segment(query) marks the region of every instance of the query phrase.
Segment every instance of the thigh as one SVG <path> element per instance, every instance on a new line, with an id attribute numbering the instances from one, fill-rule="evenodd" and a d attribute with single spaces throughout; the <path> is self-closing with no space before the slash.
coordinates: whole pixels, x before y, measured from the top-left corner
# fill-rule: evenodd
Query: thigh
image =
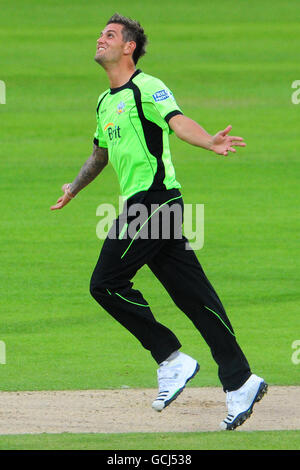
<path id="1" fill-rule="evenodd" d="M 93 274 L 93 278 L 97 278 L 99 281 L 130 280 L 141 267 L 145 264 L 151 263 L 152 259 L 160 254 L 165 245 L 169 244 L 170 238 L 174 237 L 177 232 L 175 228 L 182 219 L 182 203 L 180 193 L 172 191 L 167 191 L 163 192 L 150 192 L 145 194 L 142 201 L 137 204 L 135 200 L 128 204 L 120 216 L 115 220 L 107 237 L 103 244 L 99 258 Z M 173 208 L 176 201 L 180 204 L 177 209 L 177 217 L 174 216 L 172 211 L 165 211 L 160 215 L 161 209 Z M 134 211 L 137 205 L 137 213 Z M 166 224 L 168 230 L 164 230 Z"/>
<path id="2" fill-rule="evenodd" d="M 99 283 L 105 283 L 106 288 L 113 287 L 117 281 L 120 286 L 132 279 L 138 270 L 160 251 L 161 247 L 166 241 L 157 239 L 159 240 L 144 239 L 137 237 L 133 239 L 125 235 L 123 238 L 119 238 L 119 230 L 115 231 L 114 225 L 112 228 L 113 236 L 111 236 L 111 232 L 105 240 L 101 249 L 99 257 L 92 276 L 92 281 Z M 118 223 L 118 219 L 114 223 Z"/>
<path id="3" fill-rule="evenodd" d="M 187 239 L 183 236 L 180 240 L 172 240 L 163 247 L 157 256 L 155 256 L 147 263 L 150 269 L 166 289 L 177 305 L 182 308 L 186 303 L 187 298 L 189 305 L 210 305 L 212 301 L 219 300 L 213 287 L 206 276 L 200 263 L 194 251 L 191 249 Z"/>

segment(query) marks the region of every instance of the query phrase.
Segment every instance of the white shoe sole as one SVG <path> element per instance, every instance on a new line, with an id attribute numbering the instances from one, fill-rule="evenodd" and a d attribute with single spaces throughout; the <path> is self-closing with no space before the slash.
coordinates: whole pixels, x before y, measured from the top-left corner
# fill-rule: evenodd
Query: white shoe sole
<path id="1" fill-rule="evenodd" d="M 262 381 L 259 386 L 256 394 L 250 406 L 247 410 L 242 412 L 236 416 L 232 423 L 228 423 L 224 421 L 223 420 L 220 424 L 220 428 L 223 430 L 233 430 L 244 423 L 251 415 L 252 414 L 255 403 L 259 402 L 267 392 L 268 390 L 268 384 L 263 381 Z"/>

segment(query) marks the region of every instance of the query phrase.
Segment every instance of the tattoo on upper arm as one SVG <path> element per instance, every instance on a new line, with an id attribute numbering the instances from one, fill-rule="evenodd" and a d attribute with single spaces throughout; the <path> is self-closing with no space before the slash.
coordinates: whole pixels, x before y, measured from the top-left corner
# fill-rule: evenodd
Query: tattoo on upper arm
<path id="1" fill-rule="evenodd" d="M 79 174 L 71 185 L 70 190 L 73 194 L 76 194 L 82 189 L 95 179 L 107 164 L 108 162 L 108 149 L 101 147 L 97 147 L 94 143 L 93 153 L 84 164 L 79 172 Z"/>

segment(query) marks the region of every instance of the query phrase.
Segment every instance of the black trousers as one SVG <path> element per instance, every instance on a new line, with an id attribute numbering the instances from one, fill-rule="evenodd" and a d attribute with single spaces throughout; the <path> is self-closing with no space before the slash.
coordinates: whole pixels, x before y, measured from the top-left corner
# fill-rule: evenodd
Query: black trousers
<path id="1" fill-rule="evenodd" d="M 177 189 L 140 193 L 129 199 L 123 212 L 115 221 L 104 243 L 97 263 L 91 278 L 90 289 L 91 294 L 100 305 L 139 340 L 143 347 L 150 351 L 157 363 L 161 363 L 173 352 L 180 348 L 181 344 L 173 332 L 155 319 L 147 302 L 140 291 L 133 289 L 132 278 L 145 263 L 165 288 L 174 302 L 191 320 L 210 348 L 212 355 L 218 366 L 218 375 L 225 392 L 239 388 L 251 375 L 249 364 L 237 342 L 233 328 L 218 296 L 205 274 L 193 250 L 187 248 L 187 239 L 183 236 L 181 225 L 183 213 L 183 203 L 181 195 Z M 142 206 L 143 211 L 134 210 Z"/>

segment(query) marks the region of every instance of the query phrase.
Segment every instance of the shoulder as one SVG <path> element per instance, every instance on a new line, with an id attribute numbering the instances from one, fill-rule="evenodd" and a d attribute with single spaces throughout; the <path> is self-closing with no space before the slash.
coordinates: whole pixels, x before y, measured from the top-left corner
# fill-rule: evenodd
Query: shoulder
<path id="1" fill-rule="evenodd" d="M 108 89 L 101 93 L 98 98 L 98 103 L 110 92 L 110 91 L 109 87 Z"/>
<path id="2" fill-rule="evenodd" d="M 143 93 L 143 94 L 147 94 L 152 95 L 156 93 L 164 90 L 168 90 L 164 82 L 160 79 L 151 75 L 142 72 L 133 80 Z"/>
<path id="3" fill-rule="evenodd" d="M 99 109 L 99 107 L 101 104 L 101 103 L 108 93 L 109 93 L 110 89 L 105 90 L 103 93 L 102 92 L 98 98 L 97 105 L 97 113 Z"/>

